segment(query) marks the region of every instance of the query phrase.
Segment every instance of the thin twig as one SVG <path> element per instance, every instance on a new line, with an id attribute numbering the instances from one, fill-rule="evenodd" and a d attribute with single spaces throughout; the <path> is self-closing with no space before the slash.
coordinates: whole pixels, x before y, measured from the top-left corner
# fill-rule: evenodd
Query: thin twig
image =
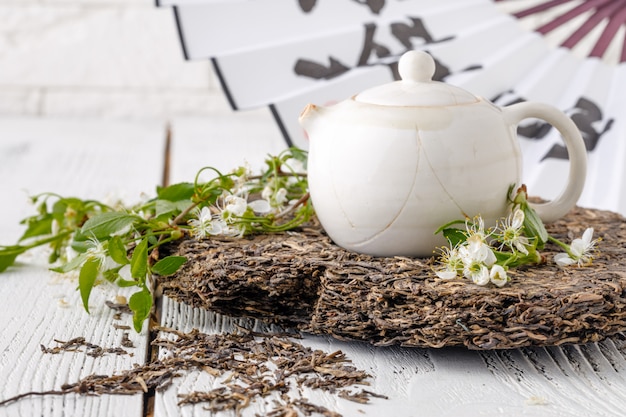
<path id="1" fill-rule="evenodd" d="M 4 406 L 10 403 L 15 402 L 23 398 L 34 396 L 57 395 L 64 395 L 72 391 L 56 390 L 50 390 L 48 391 L 41 391 L 39 392 L 35 391 L 23 393 L 12 397 L 10 397 L 4 400 L 0 401 L 0 406 Z"/>
<path id="2" fill-rule="evenodd" d="M 275 217 L 275 219 L 278 219 L 284 217 L 289 214 L 293 212 L 298 207 L 307 202 L 310 197 L 310 193 L 306 192 L 308 193 L 305 194 L 297 201 L 292 205 L 280 213 L 278 213 Z"/>

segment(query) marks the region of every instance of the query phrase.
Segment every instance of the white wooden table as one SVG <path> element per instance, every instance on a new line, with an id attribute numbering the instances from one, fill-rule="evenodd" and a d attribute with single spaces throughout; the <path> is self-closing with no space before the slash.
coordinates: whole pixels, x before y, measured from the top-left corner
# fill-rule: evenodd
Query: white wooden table
<path id="1" fill-rule="evenodd" d="M 389 397 L 361 405 L 329 395 L 318 395 L 310 399 L 346 416 L 619 416 L 626 415 L 626 336 L 619 335 L 607 341 L 591 345 L 489 352 L 475 352 L 462 349 L 430 349 L 376 348 L 365 344 L 341 342 L 323 337 L 304 336 L 303 344 L 329 352 L 341 349 L 359 367 L 372 375 L 370 390 Z M 104 302 L 126 292 L 108 285 L 97 286 L 92 295 L 90 316 L 83 311 L 74 276 L 59 276 L 47 269 L 45 250 L 20 257 L 18 264 L 0 276 L 0 401 L 25 392 L 53 390 L 91 374 L 110 374 L 145 362 L 149 336 L 145 328 L 140 334 L 115 327 L 119 322 Z M 152 195 L 155 186 L 161 182 L 164 159 L 165 127 L 163 123 L 141 123 L 0 119 L 0 244 L 14 244 L 23 230 L 18 221 L 33 213 L 26 196 L 46 191 L 86 198 L 122 197 L 128 202 L 138 201 L 142 192 Z M 243 114 L 224 113 L 205 120 L 174 120 L 170 182 L 190 181 L 200 167 L 208 165 L 227 170 L 247 160 L 253 168 L 261 165 L 266 154 L 282 150 L 281 137 L 267 112 L 263 111 Z M 176 380 L 173 386 L 149 399 L 142 395 L 89 397 L 76 395 L 31 396 L 0 408 L 0 416 L 20 417 L 43 416 L 182 416 L 211 415 L 200 406 L 177 406 L 177 394 L 210 388 L 215 384 L 208 375 L 192 372 Z M 233 321 L 164 298 L 159 306 L 162 325 L 186 331 L 196 327 L 207 334 L 229 330 Z M 118 347 L 125 331 L 136 347 L 127 349 L 133 356 L 109 354 L 94 359 L 83 352 L 43 353 L 40 346 L 55 347 L 54 339 L 65 341 L 81 336 L 102 347 Z M 265 403 L 252 405 L 243 415 L 250 416 L 267 412 Z"/>

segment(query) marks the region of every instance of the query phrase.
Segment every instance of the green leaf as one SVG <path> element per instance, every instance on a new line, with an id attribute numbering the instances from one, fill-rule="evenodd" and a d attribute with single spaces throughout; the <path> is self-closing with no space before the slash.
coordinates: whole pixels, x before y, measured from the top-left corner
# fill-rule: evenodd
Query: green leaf
<path id="1" fill-rule="evenodd" d="M 89 314 L 89 309 L 88 302 L 92 289 L 96 281 L 98 274 L 100 264 L 96 258 L 90 258 L 82 265 L 79 275 L 79 287 L 81 298 L 85 309 Z"/>
<path id="2" fill-rule="evenodd" d="M 443 232 L 446 229 L 450 229 L 452 225 L 453 226 L 457 224 L 465 224 L 465 220 L 453 220 L 439 227 L 434 233 L 434 234 L 438 234 Z"/>
<path id="3" fill-rule="evenodd" d="M 164 216 L 171 216 L 179 213 L 189 208 L 193 203 L 191 200 L 183 200 L 175 201 L 163 200 L 159 199 L 155 201 L 155 218 L 160 218 Z"/>
<path id="4" fill-rule="evenodd" d="M 140 282 L 144 282 L 146 276 L 148 271 L 148 255 L 147 251 L 148 245 L 148 239 L 144 238 L 135 248 L 132 255 L 130 263 L 131 273 L 131 277 L 135 279 L 140 280 Z"/>
<path id="5" fill-rule="evenodd" d="M 152 306 L 152 296 L 149 290 L 145 286 L 142 290 L 131 295 L 128 305 L 133 312 L 133 321 L 134 327 L 137 332 L 140 332 L 142 328 L 143 322 L 149 317 Z"/>
<path id="6" fill-rule="evenodd" d="M 155 217 L 159 217 L 163 215 L 168 215 L 177 211 L 178 210 L 177 206 L 173 201 L 161 199 L 157 199 L 155 206 Z"/>
<path id="7" fill-rule="evenodd" d="M 182 256 L 167 256 L 156 263 L 152 268 L 152 272 L 162 276 L 169 276 L 177 272 L 180 267 L 186 262 L 187 258 Z"/>
<path id="8" fill-rule="evenodd" d="M 55 246 L 57 246 L 55 244 L 51 244 L 51 246 L 53 249 L 51 253 L 49 254 L 48 258 L 48 262 L 49 264 L 53 264 L 57 262 L 60 258 L 61 253 L 60 252 Z"/>
<path id="9" fill-rule="evenodd" d="M 0 254 L 0 272 L 2 272 L 14 264 L 18 254 Z"/>
<path id="10" fill-rule="evenodd" d="M 507 266 L 512 262 L 517 259 L 517 255 L 513 253 L 509 252 L 504 252 L 496 250 L 491 251 L 493 252 L 496 258 L 496 264 L 503 266 Z"/>
<path id="11" fill-rule="evenodd" d="M 27 219 L 27 229 L 21 237 L 20 236 L 19 242 L 23 241 L 30 238 L 44 235 L 48 235 L 52 233 L 52 227 L 53 217 L 50 215 L 46 215 L 41 217 L 35 217 Z"/>
<path id="12" fill-rule="evenodd" d="M 535 210 L 531 208 L 528 204 L 524 204 L 520 207 L 523 211 L 525 216 L 524 223 L 524 227 L 526 234 L 527 238 L 536 238 L 538 242 L 537 246 L 540 250 L 548 240 L 549 236 L 547 230 L 546 230 L 542 220 L 539 217 Z"/>
<path id="13" fill-rule="evenodd" d="M 115 284 L 122 288 L 135 286 L 139 286 L 140 284 L 139 282 L 132 280 L 126 280 L 120 277 L 120 279 L 119 277 L 115 283 Z"/>
<path id="14" fill-rule="evenodd" d="M 81 230 L 84 235 L 92 236 L 98 239 L 103 239 L 123 230 L 141 218 L 135 215 L 117 212 L 105 212 L 94 216 L 85 222 Z"/>
<path id="15" fill-rule="evenodd" d="M 120 268 L 113 268 L 115 269 L 110 269 L 103 272 L 102 274 L 104 278 L 108 281 L 112 283 L 114 283 L 120 278 L 119 269 Z"/>
<path id="16" fill-rule="evenodd" d="M 176 202 L 175 202 L 178 211 L 182 212 L 189 209 L 189 208 L 193 203 L 193 201 L 191 200 L 181 200 Z"/>
<path id="17" fill-rule="evenodd" d="M 306 163 L 308 159 L 308 152 L 305 150 L 295 147 L 289 147 L 289 152 L 293 158 L 300 161 L 304 163 Z"/>
<path id="18" fill-rule="evenodd" d="M 61 221 L 65 215 L 68 206 L 67 201 L 66 199 L 60 199 L 55 202 L 52 206 L 51 214 L 53 214 L 55 219 Z"/>
<path id="19" fill-rule="evenodd" d="M 85 253 L 88 249 L 93 247 L 93 242 L 89 241 L 86 236 L 76 231 L 70 244 L 71 248 L 78 253 Z"/>
<path id="20" fill-rule="evenodd" d="M 78 224 L 79 219 L 83 217 L 85 209 L 85 203 L 84 201 L 74 197 L 67 197 L 65 198 L 61 198 L 53 204 L 51 213 L 53 216 L 60 224 L 67 223 L 68 208 L 72 209 L 68 211 L 74 216 L 74 220 L 69 223 Z"/>
<path id="21" fill-rule="evenodd" d="M 465 232 L 459 229 L 455 228 L 448 228 L 441 231 L 448 241 L 451 247 L 453 248 L 466 241 L 467 240 L 467 236 Z"/>
<path id="22" fill-rule="evenodd" d="M 157 188 L 157 194 L 158 198 L 164 200 L 173 201 L 171 202 L 182 200 L 190 200 L 194 194 L 194 184 L 187 182 L 182 183 L 174 184 L 164 188 Z"/>
<path id="23" fill-rule="evenodd" d="M 109 240 L 108 245 L 108 251 L 109 255 L 117 264 L 124 265 L 129 263 L 129 260 L 127 256 L 127 251 L 124 245 L 120 236 L 115 236 Z"/>

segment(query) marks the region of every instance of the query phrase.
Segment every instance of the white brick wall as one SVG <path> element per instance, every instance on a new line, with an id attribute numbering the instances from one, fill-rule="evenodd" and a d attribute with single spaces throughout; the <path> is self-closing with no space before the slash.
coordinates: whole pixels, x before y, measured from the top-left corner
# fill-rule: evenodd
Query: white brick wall
<path id="1" fill-rule="evenodd" d="M 152 0 L 0 0 L 0 115 L 65 116 L 119 118 L 166 118 L 183 115 L 202 116 L 215 109 L 225 107 L 225 101 L 212 73 L 208 60 L 196 61 L 184 61 L 172 12 L 169 7 L 157 8 Z"/>

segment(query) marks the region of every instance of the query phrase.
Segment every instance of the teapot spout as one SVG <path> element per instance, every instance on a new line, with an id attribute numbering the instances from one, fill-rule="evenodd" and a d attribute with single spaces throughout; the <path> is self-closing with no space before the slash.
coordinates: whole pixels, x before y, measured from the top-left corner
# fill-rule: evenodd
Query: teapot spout
<path id="1" fill-rule="evenodd" d="M 318 117 L 320 113 L 320 107 L 314 104 L 308 104 L 303 110 L 300 115 L 298 120 L 300 125 L 304 130 L 307 136 L 310 137 L 310 132 L 313 125 Z"/>

